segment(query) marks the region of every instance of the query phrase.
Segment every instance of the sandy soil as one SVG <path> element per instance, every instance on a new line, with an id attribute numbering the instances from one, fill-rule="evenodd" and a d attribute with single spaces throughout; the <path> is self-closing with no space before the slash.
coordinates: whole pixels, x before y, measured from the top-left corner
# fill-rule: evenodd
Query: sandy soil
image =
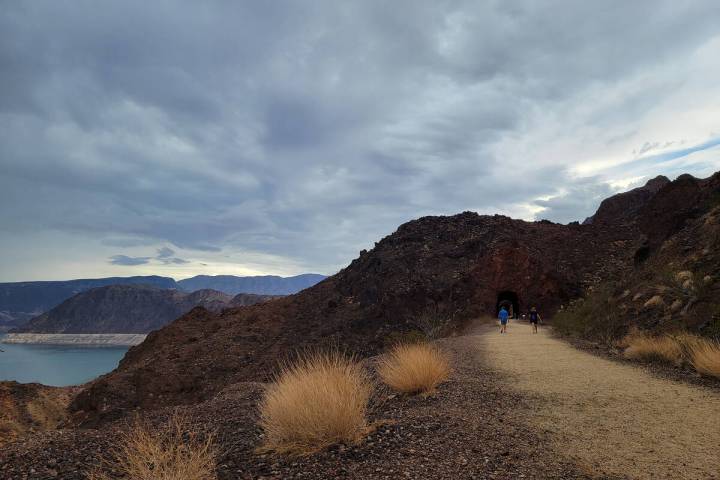
<path id="1" fill-rule="evenodd" d="M 508 334 L 500 335 L 496 329 L 483 328 L 475 337 L 483 362 L 505 375 L 509 386 L 537 400 L 529 409 L 517 410 L 508 405 L 508 415 L 524 417 L 529 426 L 549 432 L 555 449 L 560 449 L 586 471 L 601 476 L 616 476 L 640 479 L 720 479 L 720 395 L 717 391 L 652 376 L 638 367 L 620 364 L 576 349 L 551 335 L 541 327 L 538 335 L 532 334 L 530 325 L 515 323 L 510 325 Z"/>

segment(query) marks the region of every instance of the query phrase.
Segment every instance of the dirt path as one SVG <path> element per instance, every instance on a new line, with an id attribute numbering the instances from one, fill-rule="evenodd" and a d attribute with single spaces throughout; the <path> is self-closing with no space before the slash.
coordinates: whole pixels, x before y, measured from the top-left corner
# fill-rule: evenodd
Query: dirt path
<path id="1" fill-rule="evenodd" d="M 555 447 L 562 450 L 586 471 L 605 476 L 625 476 L 638 479 L 720 479 L 720 394 L 715 391 L 651 376 L 640 368 L 607 360 L 576 349 L 552 336 L 545 330 L 534 336 L 529 325 L 515 323 L 510 325 L 507 336 L 485 327 L 476 337 L 483 361 L 507 377 L 512 388 L 537 399 L 529 410 L 517 411 L 508 406 L 509 414 L 524 416 L 529 425 L 549 432 Z"/>

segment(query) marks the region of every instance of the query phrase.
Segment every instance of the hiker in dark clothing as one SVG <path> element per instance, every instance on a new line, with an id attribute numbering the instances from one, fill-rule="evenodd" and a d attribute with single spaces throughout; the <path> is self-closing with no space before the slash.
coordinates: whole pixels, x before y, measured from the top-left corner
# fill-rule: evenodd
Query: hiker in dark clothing
<path id="1" fill-rule="evenodd" d="M 540 314 L 537 312 L 536 307 L 532 306 L 529 316 L 530 322 L 533 328 L 533 333 L 537 333 L 538 331 L 538 322 L 542 321 Z"/>

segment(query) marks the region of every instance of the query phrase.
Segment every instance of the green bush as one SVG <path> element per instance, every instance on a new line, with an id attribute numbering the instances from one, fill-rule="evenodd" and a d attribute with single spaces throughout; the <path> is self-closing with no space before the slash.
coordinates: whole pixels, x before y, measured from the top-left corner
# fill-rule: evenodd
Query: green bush
<path id="1" fill-rule="evenodd" d="M 623 319 L 613 294 L 614 289 L 612 285 L 606 285 L 592 292 L 584 298 L 575 301 L 556 313 L 552 319 L 552 323 L 556 331 L 562 334 L 610 343 L 622 337 L 627 333 L 628 327 Z"/>

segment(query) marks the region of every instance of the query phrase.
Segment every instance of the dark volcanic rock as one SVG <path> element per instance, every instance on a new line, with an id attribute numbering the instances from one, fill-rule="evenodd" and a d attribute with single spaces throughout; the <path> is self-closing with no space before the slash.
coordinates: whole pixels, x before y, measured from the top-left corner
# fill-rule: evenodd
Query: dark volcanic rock
<path id="1" fill-rule="evenodd" d="M 671 181 L 665 176 L 659 176 L 651 180 L 641 187 L 609 197 L 603 201 L 595 214 L 584 221 L 584 224 L 596 223 L 601 224 L 615 224 L 625 222 L 634 222 L 637 218 L 639 212 L 656 193 Z"/>
<path id="2" fill-rule="evenodd" d="M 197 306 L 201 306 L 210 311 L 218 312 L 230 306 L 239 306 L 235 299 L 224 293 L 212 290 L 201 290 L 190 293 L 137 285 L 113 285 L 89 290 L 72 297 L 50 311 L 35 318 L 23 327 L 11 331 L 19 333 L 25 332 L 38 333 L 147 333 L 163 326 Z M 264 301 L 272 297 L 257 295 L 245 295 L 243 306 Z"/>
<path id="3" fill-rule="evenodd" d="M 682 178 L 669 184 L 662 177 L 651 181 L 646 187 L 604 201 L 591 225 L 562 225 L 549 222 L 527 222 L 500 216 L 483 216 L 468 212 L 448 217 L 424 217 L 400 226 L 396 232 L 378 242 L 373 250 L 361 253 L 347 268 L 301 293 L 256 306 L 227 310 L 219 314 L 198 308 L 160 330 L 152 333 L 143 344 L 132 348 L 115 371 L 93 382 L 71 405 L 78 421 L 90 424 L 137 407 L 148 408 L 203 401 L 229 384 L 246 381 L 265 381 L 280 359 L 297 349 L 327 343 L 339 344 L 364 357 L 378 352 L 398 332 L 421 328 L 417 320 L 429 311 L 443 322 L 447 334 L 475 316 L 495 315 L 499 299 L 511 299 L 522 312 L 534 304 L 549 317 L 562 303 L 580 296 L 603 281 L 626 277 L 636 269 L 637 253 L 644 248 L 649 256 L 689 213 L 704 207 L 712 196 L 718 176 L 701 181 Z M 647 217 L 663 207 L 667 209 L 650 222 Z M 685 197 L 675 192 L 697 192 Z"/>
<path id="4" fill-rule="evenodd" d="M 671 332 L 680 329 L 693 331 L 720 340 L 720 172 L 703 180 L 684 175 L 663 187 L 644 207 L 638 222 L 646 242 L 636 255 L 636 268 L 598 293 L 610 296 L 604 300 L 607 312 L 622 320 L 620 326 L 626 328 L 632 325 L 656 332 Z"/>

